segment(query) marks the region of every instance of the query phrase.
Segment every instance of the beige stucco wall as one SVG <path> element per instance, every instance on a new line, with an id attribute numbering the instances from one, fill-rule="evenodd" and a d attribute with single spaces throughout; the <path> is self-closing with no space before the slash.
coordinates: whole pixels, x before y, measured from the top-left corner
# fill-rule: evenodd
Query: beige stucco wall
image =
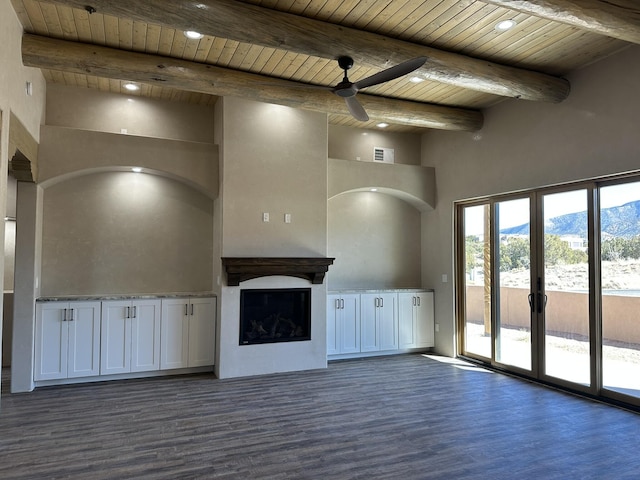
<path id="1" fill-rule="evenodd" d="M 195 142 L 211 143 L 213 128 L 213 108 L 209 106 L 194 105 L 142 97 L 134 95 L 124 95 L 83 88 L 78 88 L 53 84 L 48 86 L 46 100 L 47 110 L 46 125 L 121 134 L 123 129 L 130 135 Z"/>
<path id="2" fill-rule="evenodd" d="M 199 292 L 212 290 L 213 199 L 218 195 L 218 169 L 217 146 L 213 144 L 214 107 L 183 105 L 168 101 L 134 98 L 87 89 L 55 86 L 47 94 L 47 125 L 43 126 L 41 135 L 39 181 L 44 188 L 43 203 L 42 296 L 123 293 Z M 130 171 L 133 166 L 143 167 L 143 173 L 137 174 Z M 127 134 L 118 133 L 120 127 L 129 129 Z"/>
<path id="3" fill-rule="evenodd" d="M 570 97 L 559 105 L 509 100 L 486 111 L 484 127 L 478 133 L 445 132 L 433 131 L 423 135 L 422 144 L 423 164 L 436 167 L 438 202 L 435 211 L 423 213 L 423 261 L 422 265 L 423 283 L 435 287 L 436 323 L 440 325 L 436 338 L 436 350 L 442 354 L 454 355 L 454 286 L 453 282 L 454 254 L 453 203 L 458 200 L 550 185 L 640 169 L 640 137 L 637 132 L 640 121 L 640 97 L 637 86 L 640 75 L 640 47 L 633 46 L 609 58 L 576 72 L 569 77 L 572 87 Z M 447 283 L 443 282 L 442 274 L 447 276 Z"/>
<path id="4" fill-rule="evenodd" d="M 348 289 L 416 288 L 421 286 L 421 249 L 420 212 L 409 204 L 392 196 L 373 192 L 355 192 L 339 195 L 329 200 L 328 206 L 329 218 L 328 228 L 329 248 L 329 256 L 336 258 L 327 278 L 329 290 Z"/>
<path id="5" fill-rule="evenodd" d="M 395 164 L 421 165 L 421 143 L 420 134 L 385 131 L 386 130 L 359 129 L 345 126 L 329 125 L 329 134 L 328 153 L 330 158 L 368 162 L 373 162 L 373 147 L 389 148 L 394 150 L 394 160 Z"/>
<path id="6" fill-rule="evenodd" d="M 39 129 L 44 117 L 46 84 L 43 77 L 38 69 L 23 67 L 21 59 L 21 41 L 23 29 L 11 5 L 10 0 L 0 0 L 0 211 L 4 212 L 7 193 L 7 176 L 9 157 L 9 122 L 11 114 L 15 115 L 34 139 L 38 142 L 39 136 Z M 0 335 L 4 339 L 0 344 L 6 343 L 5 334 L 11 336 L 10 328 L 2 334 L 2 320 L 0 320 Z M 31 82 L 33 94 L 29 97 L 26 93 L 26 82 Z M 28 330 L 32 328 L 30 324 L 23 325 L 19 323 L 17 329 Z M 0 268 L 4 271 L 4 264 L 5 254 L 0 256 Z M 4 221 L 0 227 L 0 237 L 4 237 Z M 25 287 L 32 289 L 32 285 Z"/>
<path id="7" fill-rule="evenodd" d="M 327 188 L 327 123 L 325 115 L 275 105 L 252 102 L 235 98 L 225 98 L 223 147 L 224 151 L 223 190 L 223 256 L 326 256 Z M 284 213 L 290 213 L 292 220 L 288 225 L 284 221 Z M 270 222 L 263 222 L 263 213 L 270 213 Z"/>
<path id="8" fill-rule="evenodd" d="M 38 182 L 45 187 L 74 176 L 100 171 L 112 171 L 116 170 L 131 171 L 131 167 L 142 167 L 147 171 L 177 179 L 213 198 L 218 195 L 218 156 L 217 147 L 211 143 L 191 142 L 91 131 L 75 128 L 61 127 L 45 125 L 42 129 L 39 162 Z"/>
<path id="9" fill-rule="evenodd" d="M 328 195 L 330 199 L 343 193 L 363 190 L 368 191 L 374 187 L 377 192 L 390 195 L 405 201 L 418 210 L 423 211 L 431 210 L 436 205 L 435 169 L 428 167 L 409 165 L 366 162 L 329 158 L 329 191 Z"/>
<path id="10" fill-rule="evenodd" d="M 223 181 L 221 189 L 222 235 L 222 256 L 323 257 L 327 256 L 327 122 L 326 115 L 228 97 L 218 101 L 223 114 L 223 125 L 216 128 L 219 135 Z M 216 365 L 216 373 L 221 378 L 326 367 L 326 283 L 312 286 L 308 281 L 291 277 L 265 277 L 243 282 L 237 287 L 227 286 L 223 273 L 219 314 L 219 359 Z M 255 345 L 239 345 L 239 296 L 242 288 L 301 288 L 311 288 L 312 321 L 310 341 Z M 284 213 L 292 214 L 291 224 L 284 223 Z M 270 213 L 270 222 L 263 222 L 263 212 Z"/>
<path id="11" fill-rule="evenodd" d="M 11 5 L 10 0 L 0 0 L 0 66 L 0 109 L 3 113 L 2 126 L 2 145 L 6 145 L 8 132 L 9 112 L 13 112 L 23 124 L 37 142 L 39 139 L 39 127 L 43 120 L 45 108 L 45 81 L 39 69 L 30 68 L 22 66 L 21 51 L 21 42 L 23 29 Z M 26 95 L 26 81 L 32 82 L 33 96 Z M 2 155 L 6 155 L 6 148 L 2 148 Z"/>
<path id="12" fill-rule="evenodd" d="M 129 172 L 105 172 L 73 178 L 54 185 L 44 190 L 41 296 L 186 292 L 209 292 L 212 288 L 211 267 L 212 263 L 213 203 L 211 199 L 180 182 L 160 176 Z"/>

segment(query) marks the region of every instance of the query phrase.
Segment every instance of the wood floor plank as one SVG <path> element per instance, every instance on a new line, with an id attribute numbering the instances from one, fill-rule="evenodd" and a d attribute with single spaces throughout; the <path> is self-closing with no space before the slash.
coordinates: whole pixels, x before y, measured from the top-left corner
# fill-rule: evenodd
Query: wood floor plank
<path id="1" fill-rule="evenodd" d="M 176 479 L 180 478 L 255 479 L 392 479 L 634 478 L 640 470 L 640 460 L 635 447 L 640 440 L 640 415 L 471 366 L 460 366 L 418 354 L 332 362 L 328 369 L 223 380 L 205 374 L 42 388 L 27 394 L 3 394 L 0 416 L 0 479 L 64 478 L 81 479 Z M 8 392 L 8 371 L 3 372 L 3 392 Z"/>

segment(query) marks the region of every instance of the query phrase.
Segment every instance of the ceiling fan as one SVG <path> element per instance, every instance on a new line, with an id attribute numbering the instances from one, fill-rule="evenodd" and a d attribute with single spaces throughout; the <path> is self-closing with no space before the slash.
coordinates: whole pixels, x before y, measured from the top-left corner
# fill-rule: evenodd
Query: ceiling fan
<path id="1" fill-rule="evenodd" d="M 356 82 L 351 82 L 348 78 L 348 70 L 352 68 L 354 64 L 353 58 L 346 56 L 342 56 L 338 58 L 339 67 L 344 70 L 344 76 L 341 82 L 331 89 L 333 93 L 345 99 L 346 104 L 352 116 L 359 121 L 368 121 L 369 118 L 364 108 L 356 98 L 357 91 L 371 86 L 390 81 L 412 72 L 422 66 L 426 61 L 428 57 L 419 57 L 409 60 L 365 78 Z"/>

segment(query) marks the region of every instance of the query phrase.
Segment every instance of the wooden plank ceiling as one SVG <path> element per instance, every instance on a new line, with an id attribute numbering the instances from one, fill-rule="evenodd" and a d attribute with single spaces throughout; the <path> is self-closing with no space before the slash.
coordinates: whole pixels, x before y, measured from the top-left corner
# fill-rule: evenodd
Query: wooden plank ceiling
<path id="1" fill-rule="evenodd" d="M 330 124 L 369 128 L 386 119 L 393 131 L 421 131 L 424 127 L 475 130 L 481 126 L 481 110 L 509 97 L 531 98 L 523 101 L 562 101 L 570 91 L 561 76 L 608 55 L 634 42 L 640 28 L 637 2 L 622 0 L 615 2 L 550 0 L 546 9 L 533 2 L 501 0 L 249 0 L 237 3 L 231 0 L 204 0 L 200 3 L 168 0 L 135 1 L 11 0 L 24 29 L 23 54 L 25 64 L 41 68 L 47 82 L 211 106 L 220 95 L 244 96 L 328 112 Z M 307 85 L 335 86 L 344 76 L 336 61 L 339 55 L 350 54 L 357 63 L 348 73 L 353 82 L 412 57 L 425 54 L 428 63 L 415 74 L 422 79 L 421 83 L 410 82 L 411 75 L 366 89 L 357 95 L 369 112 L 371 120 L 363 123 L 350 117 L 341 100 L 327 89 L 316 95 Z M 511 19 L 517 23 L 513 29 L 501 33 L 495 27 L 498 22 Z M 164 77 L 142 70 L 144 63 L 164 68 Z M 189 39 L 182 33 L 190 28 L 206 34 L 202 39 Z M 124 84 L 133 80 L 142 87 L 134 93 L 124 90 Z M 92 56 L 100 59 L 93 63 L 86 59 Z M 98 46 L 118 50 L 96 50 Z M 433 122 L 417 121 L 424 116 Z M 584 11 L 574 5 L 584 3 Z M 411 103 L 393 103 L 400 99 Z M 204 70 L 213 72 L 210 79 Z"/>

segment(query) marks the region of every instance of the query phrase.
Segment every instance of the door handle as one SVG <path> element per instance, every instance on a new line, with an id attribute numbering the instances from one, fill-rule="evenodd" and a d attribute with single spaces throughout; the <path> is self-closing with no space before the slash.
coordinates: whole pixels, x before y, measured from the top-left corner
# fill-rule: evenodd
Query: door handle
<path id="1" fill-rule="evenodd" d="M 67 321 L 67 308 L 63 309 L 63 317 L 62 321 Z"/>
<path id="2" fill-rule="evenodd" d="M 132 318 L 136 318 L 137 316 L 137 306 L 133 306 L 133 313 Z"/>
<path id="3" fill-rule="evenodd" d="M 126 308 L 126 314 L 125 318 L 131 318 L 130 315 L 130 307 L 128 306 L 124 308 Z"/>
<path id="4" fill-rule="evenodd" d="M 191 304 L 190 315 L 193 316 L 194 314 L 194 306 L 195 305 Z"/>
<path id="5" fill-rule="evenodd" d="M 531 312 L 533 313 L 535 312 L 535 308 L 533 300 L 534 300 L 534 294 L 532 293 L 531 292 L 528 296 L 528 302 L 530 306 Z"/>
<path id="6" fill-rule="evenodd" d="M 69 310 L 70 314 L 69 321 L 74 321 L 74 309 L 72 308 L 70 309 Z"/>
<path id="7" fill-rule="evenodd" d="M 542 313 L 546 306 L 548 298 L 546 294 L 544 296 L 540 293 L 538 293 L 538 314 Z"/>

